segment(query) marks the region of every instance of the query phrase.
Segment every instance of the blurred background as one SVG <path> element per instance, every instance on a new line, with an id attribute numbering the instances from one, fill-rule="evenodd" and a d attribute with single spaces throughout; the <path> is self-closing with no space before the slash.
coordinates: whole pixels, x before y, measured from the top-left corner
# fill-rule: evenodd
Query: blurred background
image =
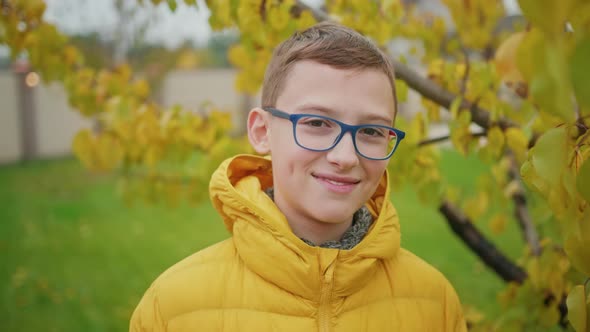
<path id="1" fill-rule="evenodd" d="M 61 83 L 44 84 L 25 55 L 11 60 L 8 48 L 0 45 L 0 203 L 0 331 L 125 331 L 132 311 L 151 282 L 165 269 L 190 254 L 229 236 L 220 219 L 207 200 L 206 184 L 200 184 L 194 201 L 159 199 L 143 190 L 142 199 L 134 199 L 120 173 L 88 171 L 72 153 L 72 143 L 80 129 L 101 127 L 99 122 L 72 109 L 67 92 Z M 210 12 L 202 0 L 197 7 L 180 3 L 173 13 L 167 6 L 141 5 L 131 0 L 47 0 L 44 20 L 53 24 L 84 54 L 86 65 L 97 70 L 125 63 L 148 82 L 153 99 L 167 109 L 177 107 L 204 115 L 213 110 L 230 115 L 232 127 L 230 134 L 236 137 L 244 133 L 245 114 L 259 102 L 257 95 L 238 92 L 236 88 L 237 71 L 228 59 L 228 50 L 240 37 L 236 30 L 213 31 L 209 23 Z M 392 199 L 399 211 L 402 228 L 402 244 L 441 270 L 456 287 L 470 321 L 479 321 L 485 316 L 494 316 L 503 310 L 495 299 L 506 284 L 458 240 L 438 212 L 424 204 L 410 183 L 395 189 Z M 474 179 L 491 171 L 490 166 L 475 156 L 465 156 L 443 145 L 439 167 L 443 177 L 466 196 L 476 196 L 479 190 Z M 484 233 L 493 236 L 498 247 L 514 260 L 519 258 L 525 247 L 516 224 L 512 222 L 498 230 L 491 226 L 482 227 Z M 449 10 L 437 0 L 410 1 L 424 12 L 441 17 L 452 27 Z M 401 106 L 401 118 L 412 119 L 415 113 L 425 111 L 416 93 L 410 92 Z M 401 39 L 391 43 L 391 51 L 396 57 L 415 53 L 413 42 Z M 449 134 L 448 117 L 444 116 L 440 123 L 433 122 L 429 132 L 432 137 Z M 519 13 L 518 5 L 512 0 L 502 2 L 508 22 Z M 303 1 L 314 8 L 322 7 L 322 0 Z M 506 208 L 490 202 L 492 211 Z M 421 73 L 426 73 L 427 67 L 417 67 Z"/>

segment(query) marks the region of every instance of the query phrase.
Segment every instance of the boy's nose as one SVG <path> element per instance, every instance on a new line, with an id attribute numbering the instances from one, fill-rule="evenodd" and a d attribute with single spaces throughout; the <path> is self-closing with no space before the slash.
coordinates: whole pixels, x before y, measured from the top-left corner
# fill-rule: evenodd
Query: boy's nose
<path id="1" fill-rule="evenodd" d="M 346 169 L 351 168 L 359 164 L 359 157 L 355 149 L 351 133 L 346 133 L 334 148 L 333 148 L 327 152 L 327 160 L 331 163 L 337 165 L 342 169 Z"/>

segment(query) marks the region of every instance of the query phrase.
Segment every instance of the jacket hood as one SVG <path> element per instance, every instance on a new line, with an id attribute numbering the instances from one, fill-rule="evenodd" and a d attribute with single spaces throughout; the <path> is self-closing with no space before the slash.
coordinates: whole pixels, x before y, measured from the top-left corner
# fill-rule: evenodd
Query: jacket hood
<path id="1" fill-rule="evenodd" d="M 393 258 L 400 249 L 400 236 L 397 212 L 389 200 L 388 172 L 386 171 L 372 197 L 366 204 L 375 219 L 369 231 L 362 241 L 350 250 L 343 250 L 315 247 L 310 246 L 293 234 L 285 217 L 263 190 L 272 186 L 272 165 L 269 158 L 247 155 L 238 155 L 223 162 L 212 176 L 209 189 L 212 203 L 222 217 L 226 227 L 232 234 L 237 253 L 249 269 L 278 287 L 309 300 L 318 301 L 322 278 L 328 267 L 334 264 L 334 296 L 347 296 L 359 289 L 373 276 L 381 261 Z"/>

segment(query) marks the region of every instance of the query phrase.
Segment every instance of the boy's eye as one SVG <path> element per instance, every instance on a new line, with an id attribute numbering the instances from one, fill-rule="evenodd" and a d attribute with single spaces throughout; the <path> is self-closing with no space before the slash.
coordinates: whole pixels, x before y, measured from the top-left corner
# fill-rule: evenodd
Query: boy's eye
<path id="1" fill-rule="evenodd" d="M 375 137 L 385 137 L 385 134 L 381 128 L 377 128 L 367 127 L 366 128 L 362 128 L 360 131 L 363 135 Z"/>
<path id="2" fill-rule="evenodd" d="M 309 119 L 304 119 L 303 122 L 305 124 L 312 127 L 325 127 L 323 126 L 329 127 L 330 125 L 329 121 L 323 120 L 325 119 L 315 118 L 307 118 Z"/>

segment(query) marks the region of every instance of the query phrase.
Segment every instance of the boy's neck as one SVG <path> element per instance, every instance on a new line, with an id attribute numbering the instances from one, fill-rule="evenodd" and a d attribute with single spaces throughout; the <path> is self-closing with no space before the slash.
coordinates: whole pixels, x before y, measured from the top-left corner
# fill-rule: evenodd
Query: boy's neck
<path id="1" fill-rule="evenodd" d="M 292 217 L 286 214 L 285 215 L 293 233 L 299 238 L 307 240 L 316 245 L 319 246 L 329 241 L 340 241 L 344 234 L 351 226 L 353 218 L 351 217 L 348 221 L 340 223 L 326 223 L 302 218 Z"/>
<path id="2" fill-rule="evenodd" d="M 302 216 L 287 208 L 288 204 L 283 204 L 281 197 L 276 197 L 272 189 L 266 192 L 275 202 L 277 206 L 285 216 L 292 231 L 297 237 L 309 241 L 318 246 L 320 246 L 329 241 L 340 241 L 345 233 L 351 226 L 353 222 L 353 216 L 350 216 L 348 219 L 338 223 L 329 223 Z"/>

